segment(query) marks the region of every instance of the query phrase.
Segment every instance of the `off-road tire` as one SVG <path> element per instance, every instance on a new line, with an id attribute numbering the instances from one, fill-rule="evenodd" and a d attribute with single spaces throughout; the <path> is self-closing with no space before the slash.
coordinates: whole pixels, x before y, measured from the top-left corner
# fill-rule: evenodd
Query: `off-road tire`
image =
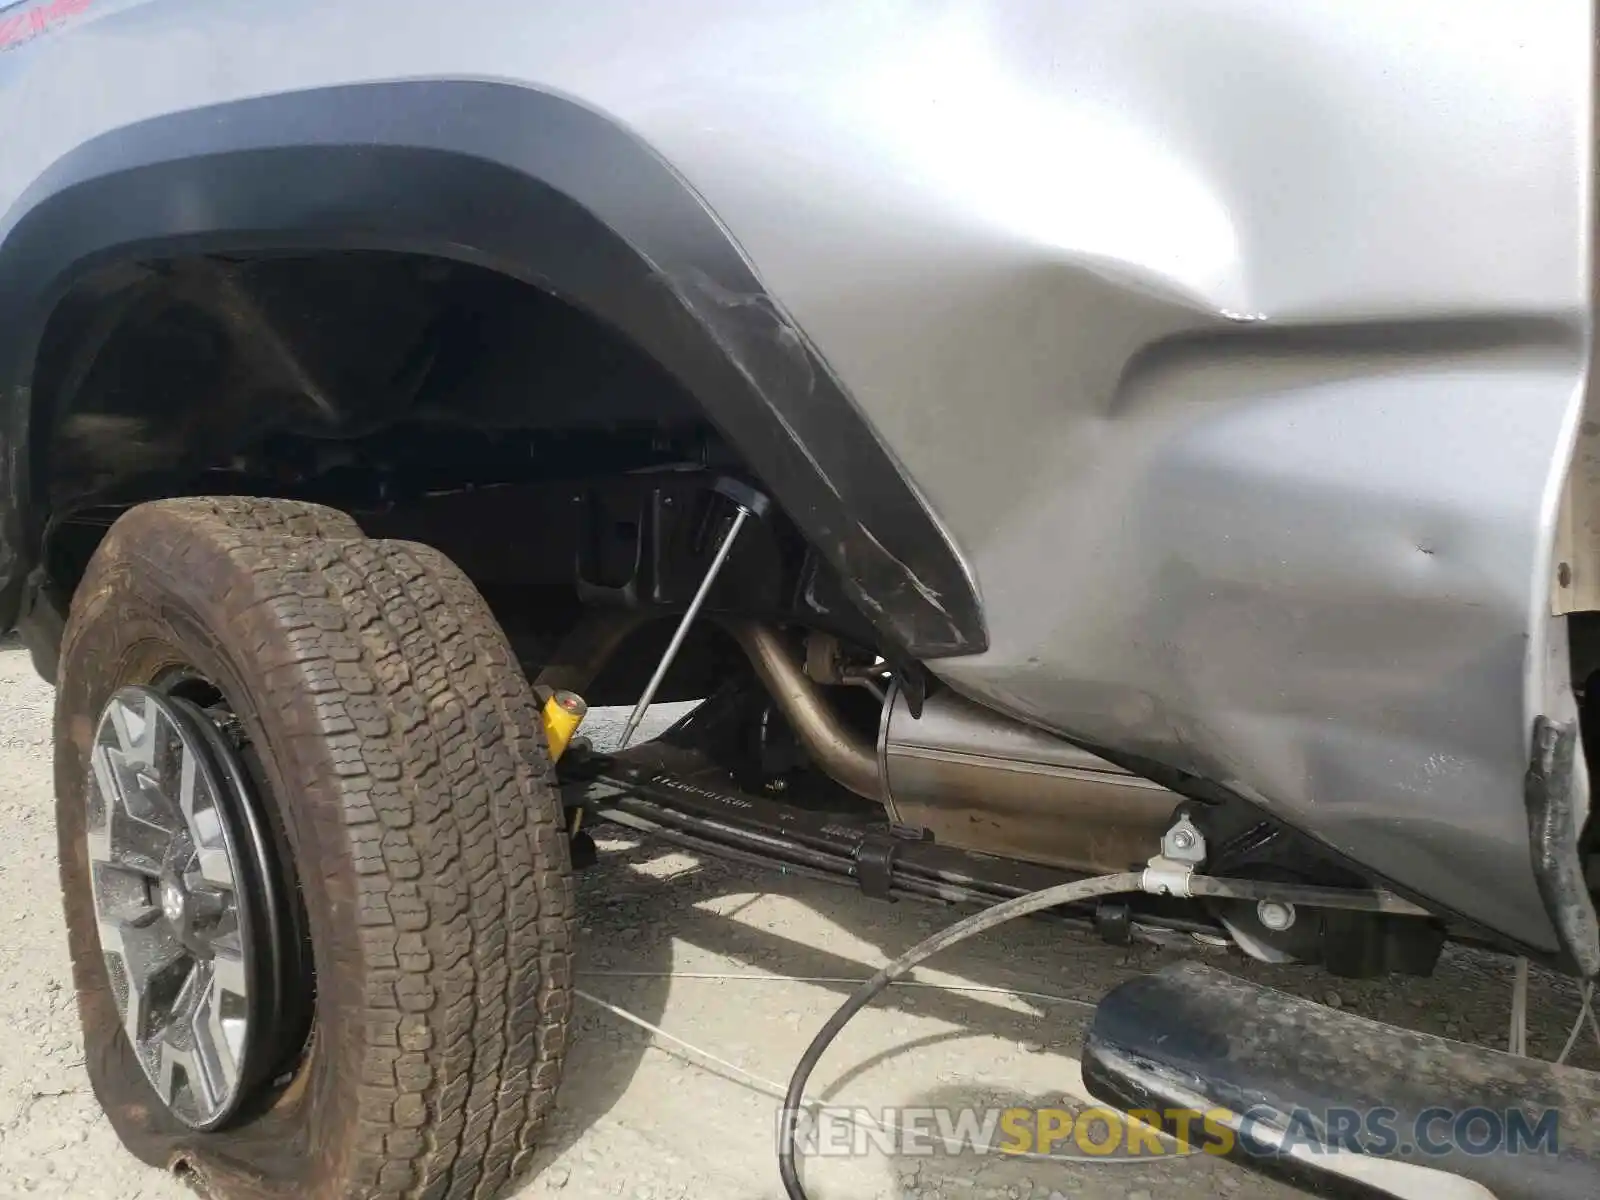
<path id="1" fill-rule="evenodd" d="M 235 499 L 164 500 L 123 515 L 98 549 L 74 600 L 65 636 L 56 712 L 56 785 L 62 886 L 89 1073 L 96 1094 L 125 1145 L 144 1161 L 183 1172 L 212 1196 L 486 1200 L 522 1174 L 553 1103 L 569 1031 L 573 902 L 568 850 L 535 699 L 494 618 L 470 581 L 442 555 L 419 544 L 365 539 L 349 517 L 314 505 Z M 173 1118 L 148 1084 L 120 1027 L 98 941 L 84 834 L 86 766 L 98 717 L 112 693 L 183 665 L 215 683 L 238 718 L 261 777 L 255 782 L 280 829 L 312 946 L 316 992 L 309 1036 L 286 1052 L 279 1074 L 220 1132 L 194 1133 Z"/>

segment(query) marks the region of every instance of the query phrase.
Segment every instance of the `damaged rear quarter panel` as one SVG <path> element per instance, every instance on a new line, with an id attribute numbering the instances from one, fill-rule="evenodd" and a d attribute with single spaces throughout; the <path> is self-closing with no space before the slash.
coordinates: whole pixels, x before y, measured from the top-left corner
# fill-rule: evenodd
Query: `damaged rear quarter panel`
<path id="1" fill-rule="evenodd" d="M 797 17 L 774 29 L 731 21 L 707 50 L 732 63 L 761 120 L 722 122 L 717 153 L 750 165 L 736 174 L 667 150 L 732 229 L 781 300 L 831 363 L 968 555 L 983 598 L 991 650 L 934 664 L 960 690 L 1039 725 L 1217 780 L 1432 901 L 1540 948 L 1556 944 L 1530 866 L 1522 788 L 1535 716 L 1570 717 L 1571 695 L 1551 653 L 1548 599 L 1554 510 L 1587 380 L 1590 328 L 1591 14 L 1581 2 L 1521 10 L 1491 5 L 1159 0 L 1138 4 L 955 4 L 899 22 L 882 6 L 832 7 L 828 33 Z"/>

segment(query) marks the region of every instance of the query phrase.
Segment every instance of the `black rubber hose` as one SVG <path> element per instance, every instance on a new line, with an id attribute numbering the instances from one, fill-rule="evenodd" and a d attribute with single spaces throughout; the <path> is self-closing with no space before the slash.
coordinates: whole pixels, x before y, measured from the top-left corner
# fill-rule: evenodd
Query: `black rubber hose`
<path id="1" fill-rule="evenodd" d="M 792 1075 L 785 1098 L 779 1150 L 779 1173 L 789 1200 L 809 1200 L 798 1176 L 796 1158 L 800 1114 L 804 1104 L 805 1087 L 818 1061 L 846 1024 L 894 981 L 940 951 L 1011 920 L 1054 907 L 1090 899 L 1142 890 L 1142 873 L 1130 872 L 1079 880 L 1019 896 L 973 914 L 922 941 L 870 977 L 839 1008 L 811 1042 Z"/>

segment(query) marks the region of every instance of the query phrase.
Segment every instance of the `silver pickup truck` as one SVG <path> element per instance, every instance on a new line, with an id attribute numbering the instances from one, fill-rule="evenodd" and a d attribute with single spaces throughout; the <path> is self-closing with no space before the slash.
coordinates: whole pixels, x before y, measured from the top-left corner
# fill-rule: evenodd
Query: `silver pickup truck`
<path id="1" fill-rule="evenodd" d="M 1226 938 L 1249 956 L 1360 975 L 1428 972 L 1448 939 L 1469 940 L 1591 980 L 1600 970 L 1588 764 L 1600 731 L 1600 416 L 1587 413 L 1594 316 L 1594 13 L 1581 0 L 860 0 L 426 4 L 380 0 L 30 0 L 0 10 L 0 629 L 18 628 L 58 693 L 56 778 L 63 891 L 92 1084 L 127 1146 L 226 1197 L 490 1197 L 525 1172 L 560 1079 L 571 1003 L 572 869 L 591 853 L 584 815 L 934 903 L 989 904 L 1110 875 L 1121 883 L 1055 910 L 1120 939 L 1162 926 Z M 1178 1030 L 1228 1025 L 1253 1004 L 1394 1074 L 1374 1095 L 1421 1105 L 1419 1073 L 1466 1103 L 1495 1088 L 1589 1097 L 1591 1076 L 1411 1038 L 1431 1072 L 1395 1068 L 1396 1037 L 1183 968 L 1108 1006 L 1084 1057 L 1092 1087 L 1130 1105 L 1164 1077 L 1210 1094 L 1332 1087 L 1308 1048 L 1245 1087 L 1237 1055 L 1175 1061 Z M 1589 1122 L 1537 1167 L 1491 1155 L 1450 1164 L 1505 1196 L 1594 1196 Z M 567 739 L 585 706 L 704 700 L 664 737 L 605 755 Z"/>

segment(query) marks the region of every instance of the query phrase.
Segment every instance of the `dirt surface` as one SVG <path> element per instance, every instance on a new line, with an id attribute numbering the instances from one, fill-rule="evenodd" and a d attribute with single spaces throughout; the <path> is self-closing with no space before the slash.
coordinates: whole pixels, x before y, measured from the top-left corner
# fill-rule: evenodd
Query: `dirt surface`
<path id="1" fill-rule="evenodd" d="M 810 1038 L 850 989 L 842 980 L 857 979 L 956 916 L 930 907 L 873 903 L 843 888 L 695 857 L 614 829 L 600 829 L 601 863 L 585 875 L 578 1035 L 540 1174 L 517 1194 L 523 1197 L 750 1200 L 782 1197 L 774 1163 L 774 1097 Z M 1013 992 L 897 988 L 853 1022 L 817 1070 L 811 1091 L 833 1103 L 865 1105 L 1082 1105 L 1076 1053 L 1093 1000 L 1117 982 L 1184 956 L 1201 956 L 1280 987 L 1402 1024 L 1488 1044 L 1504 1044 L 1511 964 L 1490 956 L 1452 950 L 1432 980 L 1354 984 L 1294 968 L 1262 969 L 1197 945 L 1119 949 L 1038 922 L 947 951 L 916 979 Z M 15 643 L 0 642 L 0 1087 L 0 1193 L 94 1200 L 178 1200 L 191 1192 L 126 1155 L 99 1114 L 84 1078 L 59 906 L 51 810 L 48 690 Z M 1126 1163 L 1041 1164 L 977 1156 L 914 1158 L 873 1155 L 812 1161 L 806 1175 L 815 1200 L 1141 1199 L 1223 1197 L 1239 1200 L 1287 1200 L 1300 1194 L 1208 1157 Z M 1536 974 L 1531 1053 L 1554 1055 L 1577 1008 L 1574 989 Z M 608 1003 L 655 1025 L 681 1042 L 647 1032 L 605 1007 Z M 1410 1189 L 1417 1196 L 1446 1196 L 1436 1181 L 1423 1180 Z M 608 732 L 603 715 L 591 731 L 602 745 Z"/>

